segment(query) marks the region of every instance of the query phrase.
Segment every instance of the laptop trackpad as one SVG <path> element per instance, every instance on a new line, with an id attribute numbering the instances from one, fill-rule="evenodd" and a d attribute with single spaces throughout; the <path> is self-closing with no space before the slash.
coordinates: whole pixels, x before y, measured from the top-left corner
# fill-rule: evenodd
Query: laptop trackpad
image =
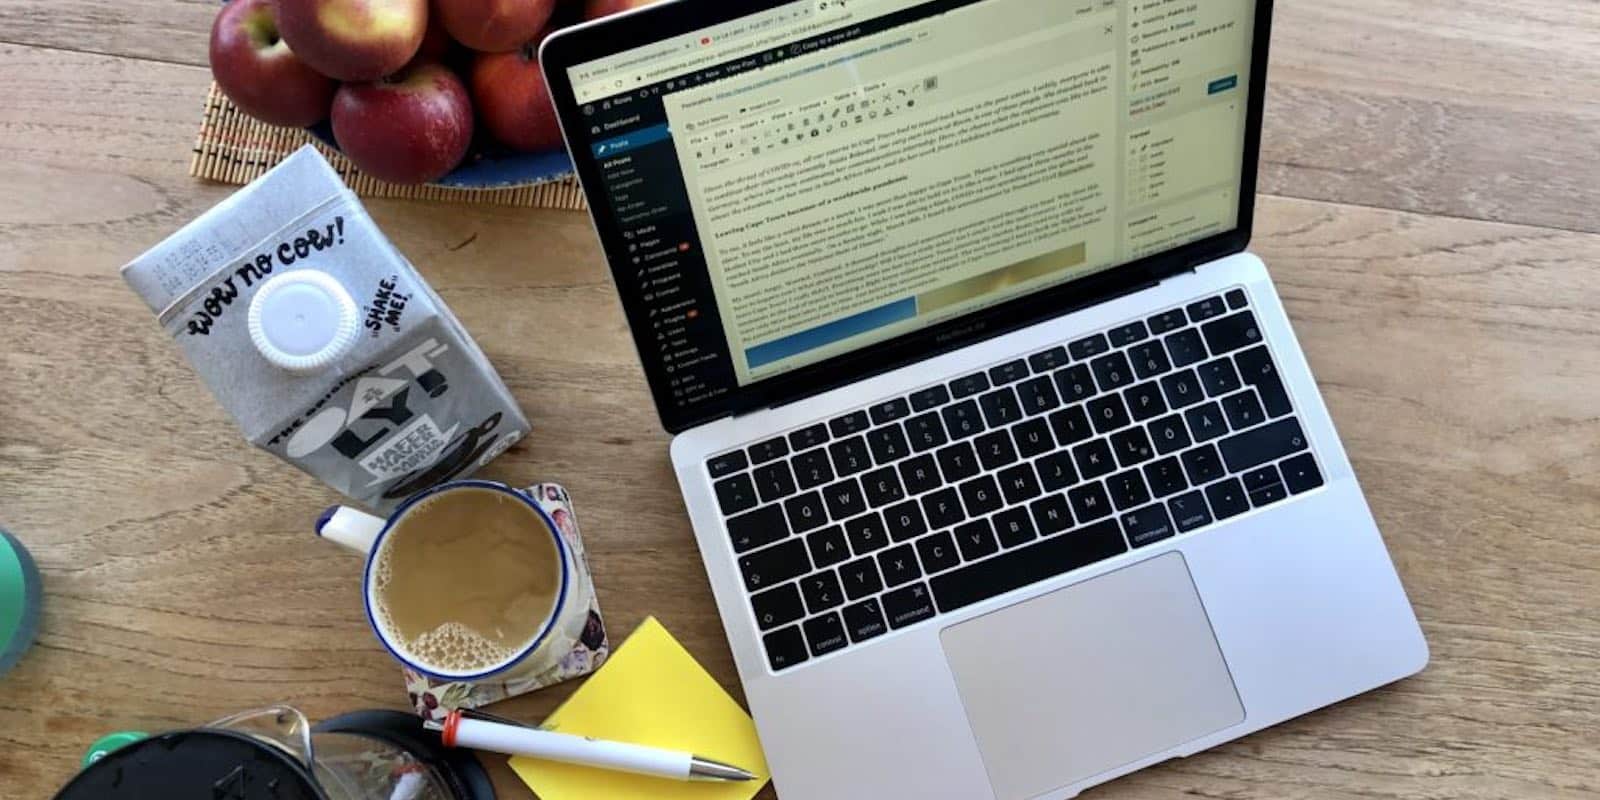
<path id="1" fill-rule="evenodd" d="M 940 637 L 998 800 L 1026 800 L 1240 723 L 1245 713 L 1181 553 L 1173 552 L 945 629 Z"/>

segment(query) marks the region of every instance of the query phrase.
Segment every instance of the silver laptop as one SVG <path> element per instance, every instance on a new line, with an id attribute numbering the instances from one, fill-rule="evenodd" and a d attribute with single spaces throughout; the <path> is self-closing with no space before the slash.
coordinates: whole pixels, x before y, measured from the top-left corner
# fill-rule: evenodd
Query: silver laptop
<path id="1" fill-rule="evenodd" d="M 675 437 L 671 455 L 723 622 L 781 796 L 786 800 L 869 798 L 1062 798 L 1144 767 L 1199 751 L 1420 671 L 1429 651 L 1264 263 L 1249 253 L 1271 3 L 1242 0 L 1171 4 L 1133 0 L 679 0 L 565 31 L 544 44 L 543 65 L 662 420 Z"/>

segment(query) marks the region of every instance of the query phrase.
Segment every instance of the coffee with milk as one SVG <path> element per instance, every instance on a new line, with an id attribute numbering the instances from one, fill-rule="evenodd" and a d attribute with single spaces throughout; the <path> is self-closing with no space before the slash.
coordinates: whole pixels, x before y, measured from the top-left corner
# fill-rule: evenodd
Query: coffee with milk
<path id="1" fill-rule="evenodd" d="M 530 429 L 527 421 L 493 367 L 447 307 L 370 219 L 361 203 L 314 148 L 307 147 L 122 269 L 125 280 L 146 302 L 250 442 L 286 460 L 361 503 L 385 512 L 424 488 L 471 473 L 510 447 Z"/>

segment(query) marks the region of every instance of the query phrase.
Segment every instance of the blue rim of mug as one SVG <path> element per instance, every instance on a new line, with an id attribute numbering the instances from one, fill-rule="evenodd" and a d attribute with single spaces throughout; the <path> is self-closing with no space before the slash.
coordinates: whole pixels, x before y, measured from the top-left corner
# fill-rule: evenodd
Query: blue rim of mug
<path id="1" fill-rule="evenodd" d="M 553 519 L 524 491 L 502 483 L 483 480 L 460 480 L 433 487 L 407 499 L 390 514 L 375 540 L 363 572 L 363 602 L 369 624 L 379 641 L 392 656 L 410 669 L 439 680 L 454 682 L 471 682 L 480 681 L 508 671 L 519 665 L 541 646 L 554 629 L 567 601 L 566 594 L 572 578 L 568 564 L 569 548 Z M 372 571 L 384 541 L 395 525 L 417 503 L 442 493 L 467 488 L 488 489 L 513 496 L 533 510 L 546 526 L 556 544 L 561 567 L 561 581 L 555 604 L 546 623 L 536 637 L 514 657 L 494 669 L 479 673 L 460 675 L 441 674 L 415 663 L 400 652 L 389 640 L 377 622 L 372 607 Z"/>

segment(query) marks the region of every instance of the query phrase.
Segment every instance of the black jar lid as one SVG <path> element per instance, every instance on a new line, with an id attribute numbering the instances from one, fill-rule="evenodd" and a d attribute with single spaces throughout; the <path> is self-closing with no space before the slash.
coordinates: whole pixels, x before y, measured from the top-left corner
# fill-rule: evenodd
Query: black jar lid
<path id="1" fill-rule="evenodd" d="M 56 796 L 56 800 L 329 800 L 318 788 L 306 766 L 282 750 L 243 734 L 213 728 L 162 734 L 119 748 L 84 770 Z"/>

